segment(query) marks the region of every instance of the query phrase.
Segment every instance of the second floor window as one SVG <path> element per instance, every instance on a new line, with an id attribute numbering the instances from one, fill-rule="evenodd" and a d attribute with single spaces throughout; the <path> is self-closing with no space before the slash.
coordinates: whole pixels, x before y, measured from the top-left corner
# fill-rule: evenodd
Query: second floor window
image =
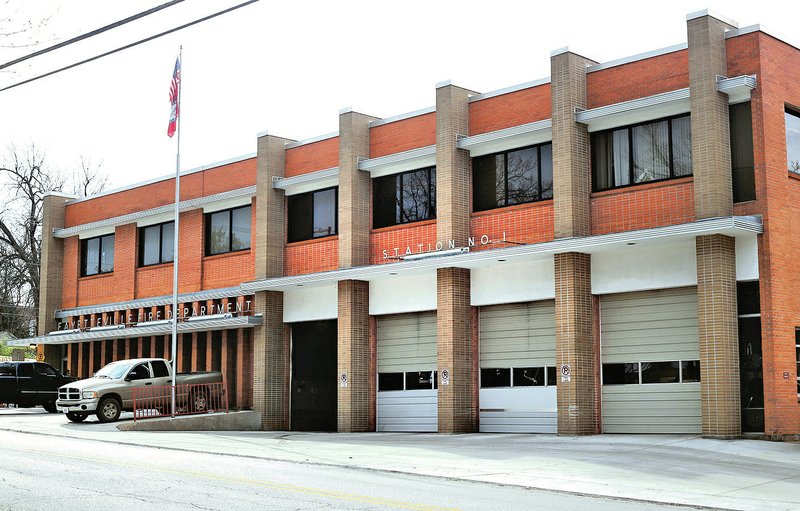
<path id="1" fill-rule="evenodd" d="M 251 205 L 205 214 L 206 242 L 206 255 L 212 255 L 249 249 L 251 245 Z"/>
<path id="2" fill-rule="evenodd" d="M 373 227 L 377 228 L 431 219 L 436 217 L 436 167 L 421 169 L 377 178 L 373 180 Z"/>
<path id="3" fill-rule="evenodd" d="M 338 187 L 326 189 L 287 197 L 288 230 L 287 237 L 288 243 L 329 236 L 337 234 L 338 220 Z"/>
<path id="4" fill-rule="evenodd" d="M 115 235 L 113 234 L 81 240 L 81 276 L 88 276 L 113 272 L 114 268 L 114 257 Z"/>
<path id="5" fill-rule="evenodd" d="M 800 173 L 800 114 L 785 110 L 787 160 L 788 170 L 794 173 Z"/>
<path id="6" fill-rule="evenodd" d="M 473 211 L 480 211 L 553 198 L 553 190 L 552 143 L 473 158 L 472 162 L 473 174 Z"/>
<path id="7" fill-rule="evenodd" d="M 146 266 L 159 264 L 173 261 L 174 257 L 174 222 L 168 222 L 162 224 L 144 227 L 140 228 L 139 249 L 139 256 L 140 266 Z"/>
<path id="8" fill-rule="evenodd" d="M 628 127 L 593 133 L 591 138 L 592 156 L 593 190 L 597 191 L 672 178 L 692 175 L 691 134 L 691 123 L 688 115 L 651 122 Z"/>

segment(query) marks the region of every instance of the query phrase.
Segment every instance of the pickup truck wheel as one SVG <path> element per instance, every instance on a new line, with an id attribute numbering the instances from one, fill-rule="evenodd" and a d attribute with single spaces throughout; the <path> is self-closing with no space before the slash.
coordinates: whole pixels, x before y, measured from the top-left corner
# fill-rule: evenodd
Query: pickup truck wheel
<path id="1" fill-rule="evenodd" d="M 118 400 L 109 397 L 101 400 L 98 406 L 96 413 L 98 420 L 103 423 L 118 421 L 121 411 L 121 405 Z"/>
<path id="2" fill-rule="evenodd" d="M 83 413 L 70 412 L 66 413 L 66 417 L 72 422 L 76 423 L 80 423 L 84 421 L 87 417 L 87 414 Z"/>
<path id="3" fill-rule="evenodd" d="M 204 390 L 196 390 L 192 392 L 190 404 L 191 408 L 191 412 L 195 413 L 199 413 L 206 412 L 209 406 L 209 398 L 207 392 Z"/>
<path id="4" fill-rule="evenodd" d="M 43 408 L 49 413 L 56 413 L 57 409 L 55 404 L 56 403 L 51 401 L 43 404 Z"/>

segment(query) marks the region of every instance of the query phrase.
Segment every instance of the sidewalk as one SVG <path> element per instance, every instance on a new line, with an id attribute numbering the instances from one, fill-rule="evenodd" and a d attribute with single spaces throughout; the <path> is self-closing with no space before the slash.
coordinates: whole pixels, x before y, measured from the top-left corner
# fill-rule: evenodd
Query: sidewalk
<path id="1" fill-rule="evenodd" d="M 376 433 L 352 434 L 276 432 L 119 432 L 114 425 L 91 422 L 71 424 L 61 415 L 47 415 L 38 410 L 0 410 L 0 429 L 129 444 L 277 460 L 332 465 L 480 481 L 578 493 L 729 509 L 766 510 L 800 510 L 800 444 L 748 440 L 722 441 L 675 435 L 603 435 L 584 437 L 562 437 L 546 435 L 497 434 L 440 435 L 436 434 Z"/>

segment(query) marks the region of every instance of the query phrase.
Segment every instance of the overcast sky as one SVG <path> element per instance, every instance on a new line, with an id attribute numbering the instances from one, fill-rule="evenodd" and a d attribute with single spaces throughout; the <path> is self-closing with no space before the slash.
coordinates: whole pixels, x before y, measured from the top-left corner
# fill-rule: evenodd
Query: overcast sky
<path id="1" fill-rule="evenodd" d="M 800 2 L 736 1 L 589 2 L 577 9 L 574 2 L 408 0 L 401 2 L 364 1 L 276 2 L 264 0 L 229 14 L 80 67 L 0 93 L 0 147 L 35 144 L 47 154 L 49 165 L 69 171 L 84 157 L 103 166 L 113 188 L 174 172 L 175 140 L 167 138 L 168 88 L 179 45 L 184 46 L 181 153 L 183 170 L 254 152 L 257 133 L 264 131 L 298 140 L 337 131 L 339 109 L 350 106 L 360 112 L 384 118 L 434 105 L 434 83 L 446 80 L 481 93 L 549 76 L 549 51 L 565 46 L 600 63 L 686 41 L 685 14 L 707 8 L 736 20 L 740 26 L 759 24 L 795 44 L 800 44 L 796 31 Z M 0 41 L 0 45 L 42 43 L 24 48 L 0 48 L 1 63 L 165 2 L 161 0 L 0 1 L 0 34 L 17 28 L 24 20 L 50 19 L 41 29 Z M 173 27 L 240 2 L 189 0 L 107 34 L 0 71 L 0 88 Z"/>

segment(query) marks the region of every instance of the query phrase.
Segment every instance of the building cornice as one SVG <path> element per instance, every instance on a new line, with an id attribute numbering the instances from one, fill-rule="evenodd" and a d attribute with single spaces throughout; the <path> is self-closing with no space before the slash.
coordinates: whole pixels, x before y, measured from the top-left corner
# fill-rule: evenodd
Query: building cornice
<path id="1" fill-rule="evenodd" d="M 285 195 L 289 196 L 330 187 L 337 186 L 339 182 L 339 167 L 334 167 L 327 169 L 303 174 L 286 178 L 280 178 L 274 177 L 272 185 L 274 189 L 281 189 L 285 191 Z"/>

